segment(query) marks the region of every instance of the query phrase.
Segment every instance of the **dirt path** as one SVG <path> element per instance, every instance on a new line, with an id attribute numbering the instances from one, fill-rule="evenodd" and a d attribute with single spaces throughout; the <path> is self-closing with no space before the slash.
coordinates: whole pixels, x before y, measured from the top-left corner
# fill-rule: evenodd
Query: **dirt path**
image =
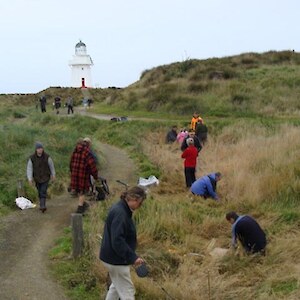
<path id="1" fill-rule="evenodd" d="M 47 200 L 48 211 L 43 215 L 38 209 L 19 210 L 6 217 L 0 219 L 0 280 L 1 284 L 0 293 L 0 300 L 60 300 L 67 299 L 61 286 L 49 275 L 48 264 L 49 264 L 48 253 L 49 249 L 53 246 L 55 239 L 62 235 L 63 229 L 70 224 L 71 219 L 70 214 L 75 211 L 77 204 L 77 199 L 72 198 L 66 193 L 58 197 Z M 130 184 L 135 184 L 137 179 L 134 165 L 125 152 L 112 146 L 94 142 L 94 147 L 100 150 L 103 168 L 99 173 L 107 179 L 113 194 L 118 192 L 124 188 L 116 182 L 117 178 Z"/>

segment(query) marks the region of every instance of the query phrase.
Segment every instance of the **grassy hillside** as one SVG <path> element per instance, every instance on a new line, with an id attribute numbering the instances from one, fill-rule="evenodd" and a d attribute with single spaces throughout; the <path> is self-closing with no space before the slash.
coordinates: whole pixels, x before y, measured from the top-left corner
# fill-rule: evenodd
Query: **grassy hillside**
<path id="1" fill-rule="evenodd" d="M 286 51 L 276 52 L 272 51 L 265 53 L 247 53 L 236 56 L 203 60 L 192 59 L 161 66 L 142 72 L 140 80 L 123 89 L 113 87 L 105 89 L 96 88 L 87 90 L 88 95 L 94 100 L 96 111 L 110 113 L 115 112 L 128 115 L 138 110 L 147 114 L 153 114 L 157 113 L 175 116 L 191 116 L 195 110 L 205 117 L 212 116 L 224 117 L 233 116 L 241 117 L 264 116 L 299 116 L 300 104 L 298 97 L 300 90 L 300 54 L 292 51 Z M 64 102 L 70 94 L 73 97 L 76 105 L 80 105 L 84 96 L 81 89 L 52 87 L 33 95 L 13 95 L 13 104 L 17 101 L 28 104 L 34 104 L 40 95 L 44 94 L 47 98 L 50 105 L 56 95 L 60 96 Z M 0 95 L 0 101 L 6 101 L 8 95 Z"/>
<path id="2" fill-rule="evenodd" d="M 189 59 L 185 61 L 157 67 L 143 72 L 139 81 L 124 89 L 111 89 L 107 95 L 99 95 L 97 88 L 91 91 L 95 100 L 103 104 L 121 107 L 124 111 L 141 110 L 151 112 L 167 112 L 174 115 L 191 115 L 194 110 L 205 116 L 252 116 L 256 114 L 272 116 L 286 114 L 284 115 L 299 114 L 300 103 L 298 99 L 300 84 L 300 54 L 288 51 L 281 52 L 270 52 L 262 54 L 252 53 L 243 54 L 238 56 L 222 58 L 215 58 L 204 60 Z"/>

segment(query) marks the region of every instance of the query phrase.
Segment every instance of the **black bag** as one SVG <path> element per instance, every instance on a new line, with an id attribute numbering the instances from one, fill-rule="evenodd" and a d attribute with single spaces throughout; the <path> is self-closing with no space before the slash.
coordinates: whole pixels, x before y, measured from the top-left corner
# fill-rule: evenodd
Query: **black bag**
<path id="1" fill-rule="evenodd" d="M 109 191 L 109 187 L 105 178 L 101 177 L 99 177 L 95 187 L 96 191 L 96 201 L 102 201 L 106 199 L 110 192 Z"/>

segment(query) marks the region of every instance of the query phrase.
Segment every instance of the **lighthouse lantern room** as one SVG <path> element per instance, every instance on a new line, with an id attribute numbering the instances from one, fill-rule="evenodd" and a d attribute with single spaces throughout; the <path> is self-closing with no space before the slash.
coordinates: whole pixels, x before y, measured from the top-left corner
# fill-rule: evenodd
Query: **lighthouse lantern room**
<path id="1" fill-rule="evenodd" d="M 91 68 L 93 64 L 93 62 L 91 58 L 87 53 L 86 48 L 86 46 L 81 40 L 76 44 L 75 49 L 75 55 L 73 55 L 73 59 L 69 61 L 69 65 L 71 68 L 71 86 L 74 87 L 82 87 L 80 88 L 92 87 Z"/>

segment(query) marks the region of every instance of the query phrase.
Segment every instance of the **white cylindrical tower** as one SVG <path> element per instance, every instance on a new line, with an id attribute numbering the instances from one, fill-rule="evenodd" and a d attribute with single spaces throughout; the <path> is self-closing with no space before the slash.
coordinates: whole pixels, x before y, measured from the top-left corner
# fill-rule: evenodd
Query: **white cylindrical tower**
<path id="1" fill-rule="evenodd" d="M 86 50 L 86 46 L 81 40 L 76 44 L 75 49 L 75 55 L 73 55 L 73 59 L 69 61 L 69 65 L 71 68 L 71 86 L 74 87 L 81 87 L 83 88 L 88 87 L 92 87 L 91 67 L 93 64 L 91 57 L 87 54 Z"/>

